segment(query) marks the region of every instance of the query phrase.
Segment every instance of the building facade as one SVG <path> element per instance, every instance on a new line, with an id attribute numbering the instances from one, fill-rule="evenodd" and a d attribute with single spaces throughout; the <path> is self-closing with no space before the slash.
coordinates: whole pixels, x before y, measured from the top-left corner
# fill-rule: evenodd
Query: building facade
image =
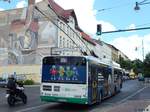
<path id="1" fill-rule="evenodd" d="M 119 51 L 116 47 L 110 44 L 105 43 L 110 47 L 111 51 L 112 61 L 119 63 L 119 59 L 118 55 Z"/>
<path id="2" fill-rule="evenodd" d="M 96 43 L 96 45 L 94 50 L 96 54 L 97 56 L 98 54 L 98 56 L 102 61 L 106 63 L 110 63 L 112 60 L 112 49 L 104 42 L 100 40 L 95 40 L 94 38 L 94 40 Z"/>
<path id="3" fill-rule="evenodd" d="M 74 10 L 65 10 L 62 8 L 52 0 L 45 0 L 41 2 L 35 4 L 29 0 L 29 6 L 25 8 L 3 11 L 0 12 L 0 33 L 2 34 L 0 37 L 0 48 L 6 48 L 8 52 L 8 56 L 9 60 L 8 64 L 40 64 L 41 62 L 41 58 L 44 56 L 56 54 L 54 55 L 83 55 L 83 52 L 87 52 L 87 54 L 90 54 L 90 49 L 89 51 L 85 41 L 82 37 L 82 33 L 83 31 L 79 28 L 76 16 Z"/>
<path id="4" fill-rule="evenodd" d="M 54 2 L 54 0 L 44 0 L 40 2 L 36 3 L 32 0 L 28 0 L 28 7 L 0 12 L 0 42 L 1 54 L 3 53 L 6 55 L 1 55 L 0 63 L 4 62 L 8 64 L 40 64 L 42 57 L 50 55 L 92 55 L 101 59 L 104 61 L 108 61 L 112 60 L 119 63 L 119 56 L 124 57 L 125 59 L 129 58 L 120 51 L 112 45 L 103 42 L 99 40 L 94 40 L 79 27 L 76 15 L 73 9 L 66 10 Z"/>
<path id="5" fill-rule="evenodd" d="M 34 79 L 36 73 L 37 78 L 40 79 L 40 71 L 33 73 L 32 68 L 34 65 L 39 71 L 42 59 L 44 56 L 55 55 L 73 55 L 77 56 L 86 55 L 91 55 L 96 57 L 103 61 L 103 62 L 108 63 L 113 62 L 111 61 L 119 62 L 119 56 L 126 56 L 121 52 L 113 46 L 102 41 L 93 39 L 80 28 L 77 20 L 76 15 L 73 9 L 66 10 L 54 2 L 54 0 L 44 0 L 40 2 L 36 3 L 32 0 L 28 0 L 28 7 L 10 10 L 4 11 L 0 11 L 0 66 L 8 65 L 0 69 L 0 75 L 8 73 L 10 74 L 15 72 L 18 74 L 26 74 L 30 77 L 31 74 L 34 74 L 33 79 Z M 30 73 L 25 71 L 30 68 Z M 13 64 L 14 68 L 11 66 Z"/>
<path id="6" fill-rule="evenodd" d="M 124 53 L 119 50 L 118 55 L 119 60 L 121 58 L 123 58 L 125 60 L 129 60 L 129 59 Z"/>

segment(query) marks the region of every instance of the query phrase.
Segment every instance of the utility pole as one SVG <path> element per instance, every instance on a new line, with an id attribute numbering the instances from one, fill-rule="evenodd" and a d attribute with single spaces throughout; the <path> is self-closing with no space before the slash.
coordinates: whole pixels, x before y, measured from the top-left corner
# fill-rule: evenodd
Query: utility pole
<path id="1" fill-rule="evenodd" d="M 144 60 L 144 43 L 142 39 L 142 50 L 143 62 Z"/>

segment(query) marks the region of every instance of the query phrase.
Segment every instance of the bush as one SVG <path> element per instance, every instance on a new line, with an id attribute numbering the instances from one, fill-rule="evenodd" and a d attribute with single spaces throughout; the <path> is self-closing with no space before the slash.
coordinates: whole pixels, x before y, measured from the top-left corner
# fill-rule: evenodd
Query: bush
<path id="1" fill-rule="evenodd" d="M 20 84 L 24 84 L 24 81 L 22 80 L 16 81 Z"/>
<path id="2" fill-rule="evenodd" d="M 34 83 L 35 82 L 31 79 L 30 81 L 29 79 L 24 81 L 24 85 L 33 85 Z"/>
<path id="3" fill-rule="evenodd" d="M 148 74 L 144 74 L 145 79 L 146 78 L 150 78 L 150 73 Z"/>

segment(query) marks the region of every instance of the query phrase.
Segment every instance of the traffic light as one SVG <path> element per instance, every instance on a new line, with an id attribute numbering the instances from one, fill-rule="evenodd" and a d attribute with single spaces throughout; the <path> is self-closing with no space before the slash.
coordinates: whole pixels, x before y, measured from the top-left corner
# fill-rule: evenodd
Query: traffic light
<path id="1" fill-rule="evenodd" d="M 101 24 L 97 24 L 97 33 L 95 34 L 100 35 L 102 34 L 102 29 Z"/>

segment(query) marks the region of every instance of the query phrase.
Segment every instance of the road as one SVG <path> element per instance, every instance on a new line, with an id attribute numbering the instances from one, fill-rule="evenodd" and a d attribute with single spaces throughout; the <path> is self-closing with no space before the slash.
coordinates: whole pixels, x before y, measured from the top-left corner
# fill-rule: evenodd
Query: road
<path id="1" fill-rule="evenodd" d="M 144 91 L 146 93 L 150 93 L 150 87 L 145 86 L 136 80 L 128 80 L 130 81 L 126 81 L 123 86 L 122 91 L 113 97 L 110 98 L 104 101 L 100 104 L 97 104 L 90 106 L 79 105 L 62 103 L 49 103 L 41 102 L 39 97 L 40 93 L 40 91 L 39 86 L 31 87 L 26 87 L 25 92 L 27 94 L 28 98 L 28 103 L 25 105 L 21 103 L 16 104 L 15 107 L 9 107 L 7 104 L 6 98 L 5 97 L 5 93 L 6 89 L 4 88 L 0 88 L 0 112 L 39 112 L 50 112 L 48 111 L 55 112 L 104 112 L 108 111 L 112 112 L 109 110 L 113 109 L 119 105 L 125 104 L 125 102 L 146 99 L 144 100 L 150 101 L 150 95 L 148 94 L 140 94 Z"/>

